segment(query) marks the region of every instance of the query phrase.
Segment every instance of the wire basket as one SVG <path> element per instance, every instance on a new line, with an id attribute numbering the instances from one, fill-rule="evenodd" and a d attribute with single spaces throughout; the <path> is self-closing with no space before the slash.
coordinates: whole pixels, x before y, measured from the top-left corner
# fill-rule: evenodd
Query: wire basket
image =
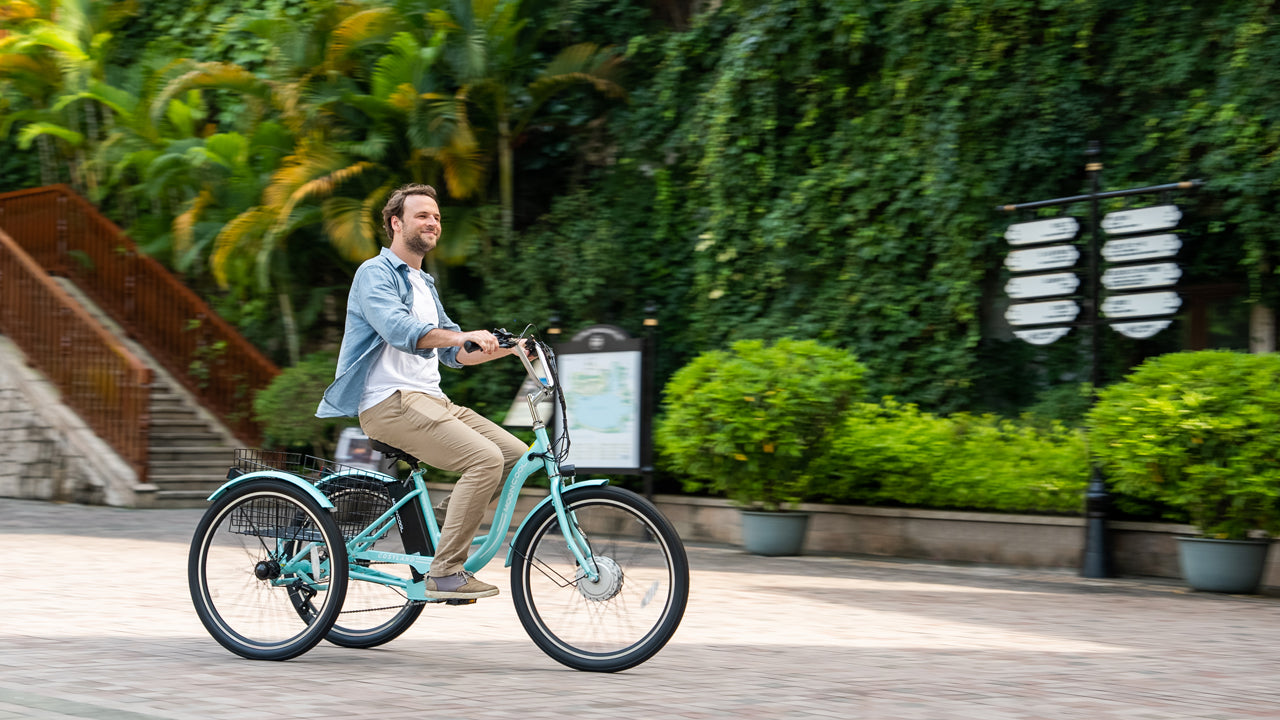
<path id="1" fill-rule="evenodd" d="M 310 482 L 335 505 L 330 514 L 337 523 L 345 539 L 349 540 L 362 532 L 392 507 L 392 497 L 386 480 L 364 469 L 305 454 L 253 449 L 236 449 L 233 467 L 246 473 L 264 470 L 283 471 Z M 238 517 L 232 519 L 233 530 L 241 533 L 277 538 L 319 540 L 319 533 L 316 529 L 298 528 L 298 518 L 271 515 L 271 506 L 265 507 L 260 518 L 255 504 L 246 507 L 244 522 L 240 525 Z"/>

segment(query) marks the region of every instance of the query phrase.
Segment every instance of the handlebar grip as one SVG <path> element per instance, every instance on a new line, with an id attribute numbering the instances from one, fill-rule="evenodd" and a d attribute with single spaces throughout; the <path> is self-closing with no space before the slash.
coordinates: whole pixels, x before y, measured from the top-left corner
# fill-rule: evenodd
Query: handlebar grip
<path id="1" fill-rule="evenodd" d="M 468 352 L 474 352 L 480 349 L 479 345 L 473 341 L 464 341 L 463 349 Z"/>

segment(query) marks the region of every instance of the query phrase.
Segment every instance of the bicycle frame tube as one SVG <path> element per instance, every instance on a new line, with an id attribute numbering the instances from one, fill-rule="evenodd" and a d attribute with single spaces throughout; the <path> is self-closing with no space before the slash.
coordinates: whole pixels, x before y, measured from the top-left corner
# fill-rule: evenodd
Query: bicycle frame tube
<path id="1" fill-rule="evenodd" d="M 552 480 L 553 488 L 559 482 L 559 471 L 554 459 L 547 455 L 549 444 L 545 427 L 539 424 L 534 426 L 535 440 L 508 474 L 501 493 L 489 533 L 485 536 L 482 545 L 464 562 L 464 569 L 474 573 L 492 560 L 509 531 L 519 493 L 527 479 L 540 470 L 545 471 Z"/>

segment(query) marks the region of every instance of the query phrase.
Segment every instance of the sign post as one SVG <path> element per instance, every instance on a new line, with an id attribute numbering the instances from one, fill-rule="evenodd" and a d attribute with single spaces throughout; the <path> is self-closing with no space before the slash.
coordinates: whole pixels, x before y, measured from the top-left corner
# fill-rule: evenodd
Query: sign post
<path id="1" fill-rule="evenodd" d="M 1185 190 L 1201 186 L 1202 181 L 1196 180 L 1100 193 L 1102 163 L 1098 160 L 1099 144 L 1094 140 L 1086 151 L 1090 188 L 1089 194 L 997 207 L 1004 212 L 1066 206 L 1088 201 L 1090 230 L 1087 252 L 1087 294 L 1080 309 L 1074 298 L 1011 304 L 1005 316 L 1018 338 L 1035 345 L 1047 345 L 1065 336 L 1075 326 L 1088 331 L 1091 357 L 1090 379 L 1095 392 L 1100 384 L 1099 318 L 1105 316 L 1116 331 L 1130 338 L 1148 338 L 1171 325 L 1164 317 L 1176 312 L 1182 302 L 1175 291 L 1148 291 L 1176 284 L 1182 273 L 1176 262 L 1149 262 L 1174 256 L 1182 245 L 1176 233 L 1130 236 L 1174 229 L 1181 218 L 1181 209 L 1172 204 L 1124 210 L 1101 216 L 1100 200 L 1111 198 Z M 1083 577 L 1102 578 L 1112 574 L 1106 524 L 1110 501 L 1100 469 L 1093 463 L 1086 495 L 1086 536 L 1081 571 Z M 1009 251 L 1004 265 L 1014 273 L 1074 268 L 1081 254 L 1073 243 Z M 1012 224 L 1004 234 L 1011 247 L 1073 240 L 1080 224 L 1075 218 L 1064 216 Z M 1005 286 L 1009 298 L 1015 301 L 1074 294 L 1080 283 L 1073 272 L 1012 277 Z M 1102 233 L 1122 236 L 1101 244 Z M 1100 273 L 1103 258 L 1112 266 Z M 1112 293 L 1103 301 L 1103 286 Z M 1076 320 L 1082 308 L 1084 318 Z"/>

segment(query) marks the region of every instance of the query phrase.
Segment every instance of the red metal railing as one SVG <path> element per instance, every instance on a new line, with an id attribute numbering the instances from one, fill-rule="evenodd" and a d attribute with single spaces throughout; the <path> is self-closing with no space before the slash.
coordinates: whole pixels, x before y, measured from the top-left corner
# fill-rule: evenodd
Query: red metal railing
<path id="1" fill-rule="evenodd" d="M 86 311 L 7 234 L 0 229 L 0 330 L 22 348 L 29 360 L 59 388 L 64 401 L 135 469 L 139 483 L 147 480 L 151 370 Z"/>
<path id="2" fill-rule="evenodd" d="M 216 414 L 243 442 L 259 445 L 262 431 L 252 419 L 251 403 L 255 393 L 279 374 L 278 368 L 188 288 L 152 258 L 142 253 L 122 231 L 70 188 L 60 185 L 0 194 L 0 224 L 45 271 L 68 276 L 210 410 Z"/>

